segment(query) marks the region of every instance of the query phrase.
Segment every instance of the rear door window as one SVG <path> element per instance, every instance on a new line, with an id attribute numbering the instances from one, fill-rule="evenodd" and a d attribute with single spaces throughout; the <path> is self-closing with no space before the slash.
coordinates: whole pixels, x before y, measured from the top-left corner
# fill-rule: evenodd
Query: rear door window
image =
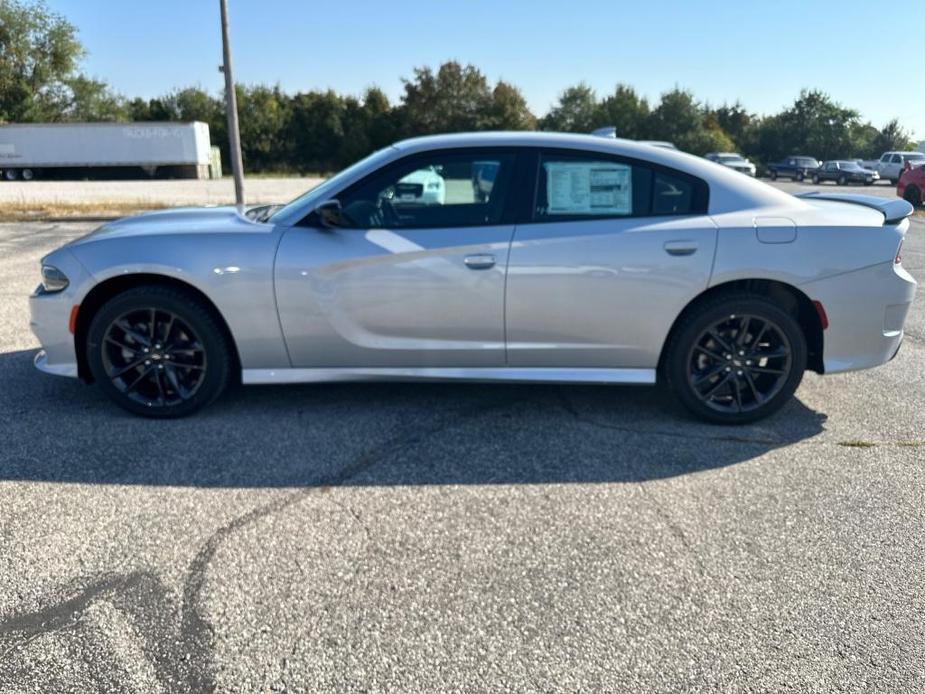
<path id="1" fill-rule="evenodd" d="M 537 173 L 535 201 L 532 217 L 534 221 L 697 214 L 706 213 L 708 191 L 705 182 L 682 173 L 651 166 L 643 162 L 604 155 L 566 151 L 545 151 L 540 155 Z"/>

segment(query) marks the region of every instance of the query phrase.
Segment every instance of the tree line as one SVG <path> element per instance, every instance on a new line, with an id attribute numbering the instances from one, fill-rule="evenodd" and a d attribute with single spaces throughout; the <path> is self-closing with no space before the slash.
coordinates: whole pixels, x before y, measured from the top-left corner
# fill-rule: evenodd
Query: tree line
<path id="1" fill-rule="evenodd" d="M 879 129 L 820 90 L 802 90 L 791 105 L 775 114 L 757 115 L 738 102 L 714 106 L 697 99 L 691 91 L 676 86 L 653 103 L 622 82 L 602 96 L 584 82 L 564 89 L 546 115 L 533 114 L 518 87 L 502 80 L 493 83 L 475 66 L 449 61 L 434 69 L 422 66 L 402 80 L 403 92 L 395 104 L 376 86 L 359 96 L 339 94 L 331 90 L 287 93 L 278 86 L 239 85 L 237 95 L 245 170 L 253 172 L 332 172 L 391 142 L 416 135 L 475 130 L 543 130 L 586 133 L 598 127 L 615 126 L 619 137 L 670 141 L 683 150 L 700 155 L 713 151 L 739 151 L 762 165 L 796 152 L 821 158 L 877 158 L 885 150 L 912 148 L 910 134 L 894 119 Z M 0 122 L 173 121 L 201 120 L 209 124 L 213 143 L 219 145 L 227 162 L 227 131 L 223 96 L 192 85 L 152 99 L 131 98 L 115 93 L 105 82 L 85 76 L 79 66 L 84 53 L 74 26 L 39 0 L 0 0 L 0 105 Z"/>

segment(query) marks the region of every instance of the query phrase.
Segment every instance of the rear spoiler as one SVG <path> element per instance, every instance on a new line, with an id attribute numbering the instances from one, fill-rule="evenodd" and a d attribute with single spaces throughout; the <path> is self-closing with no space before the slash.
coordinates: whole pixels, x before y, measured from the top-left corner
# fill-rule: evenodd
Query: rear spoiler
<path id="1" fill-rule="evenodd" d="M 795 196 L 799 198 L 840 202 L 864 206 L 881 212 L 885 218 L 884 225 L 895 224 L 912 215 L 914 208 L 910 203 L 902 199 L 892 199 L 875 196 L 841 193 L 809 192 Z"/>

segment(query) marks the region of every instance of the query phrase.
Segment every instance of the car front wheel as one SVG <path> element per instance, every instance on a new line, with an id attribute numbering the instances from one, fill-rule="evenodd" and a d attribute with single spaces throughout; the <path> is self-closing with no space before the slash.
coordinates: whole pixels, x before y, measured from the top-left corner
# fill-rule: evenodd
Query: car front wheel
<path id="1" fill-rule="evenodd" d="M 134 288 L 117 295 L 102 306 L 91 321 L 87 339 L 87 358 L 93 378 L 117 404 L 132 413 L 155 418 L 170 418 L 188 415 L 215 400 L 225 388 L 231 377 L 232 353 L 228 338 L 213 310 L 191 294 L 171 287 L 153 285 Z"/>
<path id="2" fill-rule="evenodd" d="M 807 351 L 805 336 L 793 316 L 765 297 L 743 294 L 721 297 L 697 306 L 684 317 L 673 333 L 667 348 L 663 371 L 669 386 L 681 403 L 699 417 L 717 424 L 744 424 L 770 415 L 786 403 L 798 387 L 806 367 Z"/>
<path id="3" fill-rule="evenodd" d="M 812 179 L 813 184 L 819 184 L 820 180 L 818 174 L 813 174 Z"/>

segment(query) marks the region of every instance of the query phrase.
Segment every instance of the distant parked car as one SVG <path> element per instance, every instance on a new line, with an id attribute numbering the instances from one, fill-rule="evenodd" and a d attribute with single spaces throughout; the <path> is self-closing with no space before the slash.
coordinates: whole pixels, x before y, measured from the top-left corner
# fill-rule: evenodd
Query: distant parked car
<path id="1" fill-rule="evenodd" d="M 825 181 L 833 181 L 838 185 L 846 185 L 850 183 L 862 183 L 866 185 L 871 185 L 879 178 L 879 174 L 875 171 L 861 167 L 855 160 L 837 160 L 826 162 L 812 173 L 812 182 L 816 184 Z"/>
<path id="2" fill-rule="evenodd" d="M 445 182 L 443 178 L 431 165 L 411 172 L 395 183 L 391 192 L 391 204 L 398 207 L 410 205 L 445 205 Z"/>
<path id="3" fill-rule="evenodd" d="M 925 164 L 925 153 L 921 152 L 909 151 L 904 152 L 896 151 L 892 151 L 883 153 L 880 159 L 877 168 L 879 174 L 881 178 L 889 180 L 892 184 L 896 185 L 899 181 L 901 177 L 906 163 L 908 162 L 913 166 Z"/>
<path id="4" fill-rule="evenodd" d="M 791 155 L 780 162 L 774 163 L 768 165 L 770 179 L 775 180 L 779 177 L 790 178 L 797 181 L 801 181 L 812 174 L 820 166 L 820 162 L 812 157 L 797 155 Z"/>
<path id="5" fill-rule="evenodd" d="M 925 165 L 920 166 L 911 167 L 903 172 L 897 186 L 897 195 L 910 203 L 915 207 L 921 206 L 925 197 Z"/>
<path id="6" fill-rule="evenodd" d="M 750 176 L 754 177 L 756 174 L 756 169 L 755 165 L 738 153 L 707 153 L 704 158 Z"/>

